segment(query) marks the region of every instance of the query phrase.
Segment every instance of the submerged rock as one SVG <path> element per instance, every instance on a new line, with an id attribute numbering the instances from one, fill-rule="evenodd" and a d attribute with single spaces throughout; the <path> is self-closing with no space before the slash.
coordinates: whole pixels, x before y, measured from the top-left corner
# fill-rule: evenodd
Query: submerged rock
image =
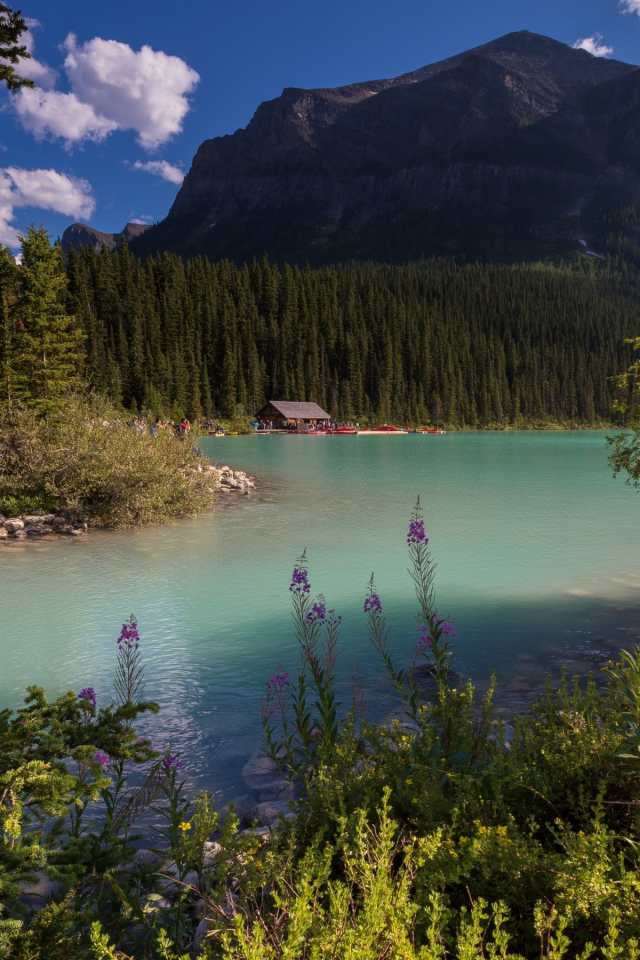
<path id="1" fill-rule="evenodd" d="M 260 803 L 256 805 L 247 812 L 241 820 L 248 827 L 252 827 L 255 822 L 258 827 L 266 827 L 274 825 L 279 822 L 281 814 L 286 817 L 293 814 L 289 805 L 286 801 L 273 800 Z"/>
<path id="2" fill-rule="evenodd" d="M 247 812 L 255 807 L 258 801 L 256 797 L 252 795 L 246 794 L 235 797 L 219 810 L 220 818 L 220 823 L 224 824 L 229 814 L 231 804 L 233 804 L 233 812 L 241 821 Z"/>

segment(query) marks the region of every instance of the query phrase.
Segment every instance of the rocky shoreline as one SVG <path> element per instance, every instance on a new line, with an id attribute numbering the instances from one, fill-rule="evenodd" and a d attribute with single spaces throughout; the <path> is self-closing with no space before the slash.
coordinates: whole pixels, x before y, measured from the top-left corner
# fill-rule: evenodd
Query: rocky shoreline
<path id="1" fill-rule="evenodd" d="M 224 494 L 237 493 L 248 495 L 256 488 L 255 478 L 250 477 L 243 471 L 235 471 L 226 465 L 219 468 L 212 465 L 209 465 L 204 469 L 215 477 L 215 484 L 214 489 Z"/>
<path id="2" fill-rule="evenodd" d="M 47 535 L 70 536 L 78 537 L 84 535 L 88 529 L 88 523 L 75 521 L 60 513 L 54 514 L 35 513 L 27 515 L 10 517 L 8 518 L 0 514 L 0 543 L 24 540 L 28 538 L 39 539 Z"/>
<path id="3" fill-rule="evenodd" d="M 68 516 L 61 512 L 53 513 L 35 512 L 30 514 L 8 517 L 0 513 L 0 543 L 14 543 L 29 539 L 34 540 L 53 535 L 79 537 L 87 533 L 90 525 L 87 521 L 79 521 Z M 255 478 L 249 476 L 243 471 L 233 470 L 228 466 L 217 467 L 213 465 L 198 466 L 198 471 L 210 474 L 215 483 L 212 490 L 224 494 L 242 494 L 248 496 L 256 489 Z"/>

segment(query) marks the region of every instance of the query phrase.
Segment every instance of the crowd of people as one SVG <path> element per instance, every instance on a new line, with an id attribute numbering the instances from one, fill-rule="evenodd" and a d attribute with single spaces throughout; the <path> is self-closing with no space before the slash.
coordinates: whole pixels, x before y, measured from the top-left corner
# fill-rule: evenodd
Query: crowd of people
<path id="1" fill-rule="evenodd" d="M 105 418 L 97 424 L 104 428 L 115 428 L 126 426 L 142 434 L 147 432 L 156 439 L 163 431 L 169 436 L 185 439 L 191 429 L 191 424 L 185 416 L 180 421 L 167 420 L 157 417 L 153 423 L 148 425 L 144 418 L 134 417 L 124 422 L 118 418 L 111 421 Z M 96 425 L 96 421 L 94 417 L 86 424 L 93 429 Z"/>
<path id="2" fill-rule="evenodd" d="M 258 431 L 267 431 L 277 429 L 281 430 L 283 429 L 298 432 L 302 429 L 300 426 L 301 421 L 290 420 L 278 423 L 273 420 L 265 420 L 259 419 L 254 425 Z M 304 421 L 304 430 L 308 431 L 313 430 L 323 431 L 335 429 L 339 426 L 338 421 L 320 420 L 318 421 Z"/>

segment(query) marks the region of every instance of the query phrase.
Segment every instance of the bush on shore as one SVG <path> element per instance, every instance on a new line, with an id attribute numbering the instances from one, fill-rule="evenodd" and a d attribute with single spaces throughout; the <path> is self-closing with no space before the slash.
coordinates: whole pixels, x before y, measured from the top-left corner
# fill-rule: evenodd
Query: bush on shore
<path id="1" fill-rule="evenodd" d="M 112 527 L 121 527 L 163 522 L 196 514 L 213 504 L 213 484 L 204 468 L 208 462 L 202 460 L 190 440 L 180 440 L 161 430 L 156 439 L 146 430 L 137 430 L 127 425 L 107 402 L 96 398 L 70 397 L 64 405 L 42 417 L 36 410 L 22 406 L 0 407 L 0 511 L 12 516 L 41 510 L 61 512 L 70 518 Z"/>
<path id="2" fill-rule="evenodd" d="M 509 734 L 494 716 L 491 689 L 481 704 L 474 702 L 474 687 L 452 671 L 453 624 L 436 612 L 432 561 L 421 515 L 414 514 L 407 538 L 418 603 L 419 638 L 408 669 L 398 669 L 387 648 L 388 626 L 372 578 L 363 606 L 372 645 L 388 674 L 402 717 L 382 723 L 367 721 L 362 683 L 355 679 L 351 708 L 341 711 L 335 680 L 341 618 L 320 597 L 313 599 L 304 555 L 295 566 L 290 588 L 301 663 L 296 680 L 280 667 L 267 683 L 262 709 L 266 753 L 294 791 L 293 819 L 280 821 L 268 838 L 241 831 L 232 813 L 222 828 L 210 794 L 185 795 L 177 758 L 136 737 L 132 724 L 138 714 L 157 708 L 145 700 L 136 620 L 124 624 L 119 640 L 113 703 L 99 709 L 91 687 L 48 704 L 43 691 L 31 688 L 24 709 L 0 714 L 0 956 L 62 960 L 187 960 L 198 955 L 215 960 L 638 960 L 640 953 L 640 653 L 637 648 L 606 668 L 603 684 L 564 681 L 557 692 L 547 688 Z M 35 870 L 45 871 L 60 884 L 50 907 L 30 915 L 16 885 Z M 152 806 L 164 821 L 158 858 L 134 858 L 135 817 Z M 143 775 L 133 787 L 128 780 L 135 764 L 143 764 Z M 91 816 L 90 803 L 101 797 L 103 818 Z"/>

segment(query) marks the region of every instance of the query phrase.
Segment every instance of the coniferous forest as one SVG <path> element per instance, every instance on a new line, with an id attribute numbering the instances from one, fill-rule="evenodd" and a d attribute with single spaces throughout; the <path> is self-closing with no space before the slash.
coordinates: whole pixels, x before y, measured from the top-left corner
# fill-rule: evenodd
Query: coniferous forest
<path id="1" fill-rule="evenodd" d="M 586 260 L 573 266 L 531 265 L 457 265 L 436 260 L 405 266 L 363 264 L 315 269 L 272 265 L 265 259 L 239 268 L 230 262 L 188 261 L 166 252 L 141 263 L 123 243 L 118 251 L 71 250 L 68 259 L 70 311 L 86 329 L 83 375 L 90 385 L 130 409 L 191 418 L 234 416 L 240 407 L 250 416 L 268 399 L 315 400 L 337 419 L 439 424 L 454 428 L 559 425 L 591 426 L 615 422 L 613 377 L 629 364 L 629 350 L 621 340 L 640 334 L 640 282 L 631 264 Z"/>

